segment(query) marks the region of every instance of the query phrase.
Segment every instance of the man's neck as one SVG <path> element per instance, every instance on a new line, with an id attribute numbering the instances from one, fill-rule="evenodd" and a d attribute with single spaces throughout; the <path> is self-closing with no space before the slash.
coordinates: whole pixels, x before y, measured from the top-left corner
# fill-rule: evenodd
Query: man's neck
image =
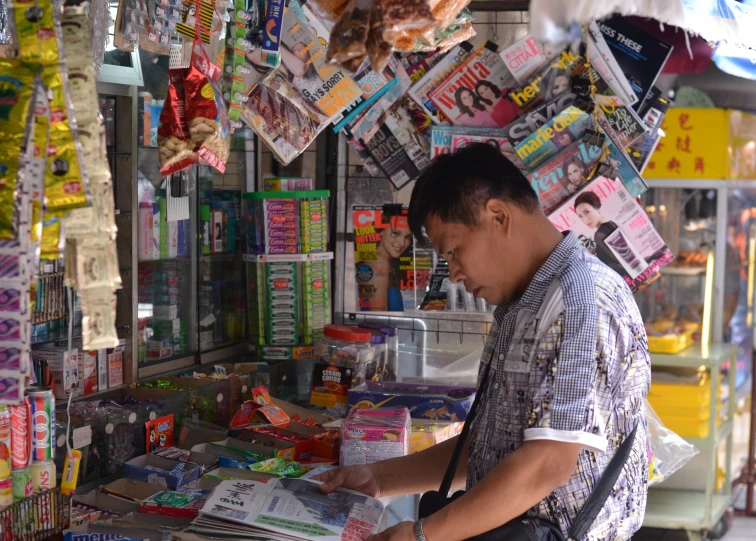
<path id="1" fill-rule="evenodd" d="M 529 226 L 527 236 L 523 238 L 527 244 L 528 263 L 523 278 L 521 285 L 518 289 L 518 296 L 522 295 L 530 284 L 536 274 L 563 239 L 564 237 L 551 223 L 545 216 L 534 216 Z"/>

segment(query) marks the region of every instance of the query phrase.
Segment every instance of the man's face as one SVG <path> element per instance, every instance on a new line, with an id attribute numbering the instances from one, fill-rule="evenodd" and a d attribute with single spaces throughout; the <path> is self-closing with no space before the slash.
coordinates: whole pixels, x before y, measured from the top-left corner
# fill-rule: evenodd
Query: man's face
<path id="1" fill-rule="evenodd" d="M 496 305 L 512 301 L 517 295 L 522 269 L 522 258 L 518 256 L 519 249 L 509 236 L 507 227 L 497 222 L 496 215 L 484 207 L 477 226 L 471 227 L 463 224 L 444 222 L 436 215 L 431 215 L 425 222 L 426 231 L 437 253 L 448 261 L 451 282 L 464 282 L 466 290 L 473 293 L 477 298 L 483 298 L 491 304 Z"/>

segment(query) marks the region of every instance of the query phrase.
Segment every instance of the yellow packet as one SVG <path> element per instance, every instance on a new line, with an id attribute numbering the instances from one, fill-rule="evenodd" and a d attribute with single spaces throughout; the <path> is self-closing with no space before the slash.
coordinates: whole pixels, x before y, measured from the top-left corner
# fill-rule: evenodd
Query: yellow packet
<path id="1" fill-rule="evenodd" d="M 87 189 L 82 176 L 78 152 L 71 133 L 66 134 L 62 133 L 51 134 L 45 174 L 45 193 L 46 207 L 52 211 L 82 207 L 88 205 L 88 198 Z"/>
<path id="2" fill-rule="evenodd" d="M 62 247 L 64 243 L 64 239 L 62 236 L 62 213 L 52 213 L 46 212 L 43 217 L 42 226 L 42 232 L 40 246 L 40 257 L 43 259 L 57 259 L 62 252 Z"/>
<path id="3" fill-rule="evenodd" d="M 16 38 L 20 59 L 28 63 L 46 65 L 60 63 L 58 35 L 56 31 L 57 20 L 53 5 L 51 0 L 38 0 L 32 2 L 28 1 L 14 1 L 12 12 L 15 24 Z"/>
<path id="4" fill-rule="evenodd" d="M 79 471 L 82 455 L 81 451 L 77 450 L 72 450 L 66 454 L 63 473 L 61 481 L 60 492 L 64 495 L 69 496 L 74 492 L 77 485 Z"/>

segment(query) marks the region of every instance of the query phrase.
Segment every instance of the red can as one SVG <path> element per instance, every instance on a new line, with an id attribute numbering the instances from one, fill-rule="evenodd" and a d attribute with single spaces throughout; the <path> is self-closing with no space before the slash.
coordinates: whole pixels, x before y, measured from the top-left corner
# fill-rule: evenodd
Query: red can
<path id="1" fill-rule="evenodd" d="M 27 387 L 26 392 L 26 402 L 30 404 L 30 419 L 31 453 L 32 461 L 54 460 L 55 418 L 55 399 L 51 389 L 43 387 Z"/>
<path id="2" fill-rule="evenodd" d="M 25 400 L 22 404 L 9 406 L 11 417 L 11 446 L 12 468 L 25 468 L 29 466 L 31 459 L 31 435 L 29 426 L 30 424 L 30 406 L 29 402 Z"/>

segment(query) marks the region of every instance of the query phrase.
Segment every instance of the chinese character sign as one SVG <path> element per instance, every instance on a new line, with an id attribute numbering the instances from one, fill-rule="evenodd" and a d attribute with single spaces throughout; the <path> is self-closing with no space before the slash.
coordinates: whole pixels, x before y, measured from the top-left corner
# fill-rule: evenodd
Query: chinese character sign
<path id="1" fill-rule="evenodd" d="M 661 127 L 665 134 L 650 159 L 645 172 L 646 178 L 713 179 L 727 179 L 729 172 L 729 147 L 730 141 L 729 118 L 730 111 L 720 109 L 670 108 Z"/>

